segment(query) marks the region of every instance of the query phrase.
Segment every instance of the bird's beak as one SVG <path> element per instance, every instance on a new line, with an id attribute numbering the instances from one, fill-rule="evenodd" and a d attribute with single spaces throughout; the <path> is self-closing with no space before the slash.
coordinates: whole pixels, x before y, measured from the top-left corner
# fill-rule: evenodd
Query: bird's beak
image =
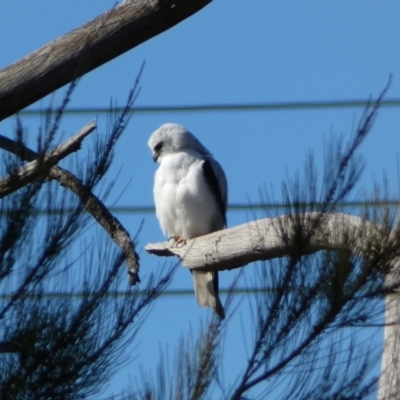
<path id="1" fill-rule="evenodd" d="M 156 153 L 153 153 L 152 157 L 154 162 L 157 162 L 159 157 L 160 156 Z"/>

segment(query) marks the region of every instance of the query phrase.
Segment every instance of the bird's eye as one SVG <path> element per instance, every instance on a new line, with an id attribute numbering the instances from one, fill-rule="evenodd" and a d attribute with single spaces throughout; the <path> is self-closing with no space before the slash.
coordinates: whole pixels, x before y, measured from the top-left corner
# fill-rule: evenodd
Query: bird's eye
<path id="1" fill-rule="evenodd" d="M 154 151 L 157 152 L 159 152 L 161 149 L 163 145 L 163 142 L 162 141 L 160 142 L 154 147 Z"/>

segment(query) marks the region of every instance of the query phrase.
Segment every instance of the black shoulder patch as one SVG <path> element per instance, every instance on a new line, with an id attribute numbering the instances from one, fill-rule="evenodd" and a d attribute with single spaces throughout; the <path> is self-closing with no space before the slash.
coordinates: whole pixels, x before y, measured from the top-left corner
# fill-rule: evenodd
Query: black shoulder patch
<path id="1" fill-rule="evenodd" d="M 202 166 L 203 171 L 203 175 L 211 192 L 215 198 L 220 212 L 224 222 L 224 226 L 228 225 L 227 224 L 226 215 L 226 207 L 224 202 L 222 196 L 218 182 L 217 178 L 209 160 L 204 158 Z"/>

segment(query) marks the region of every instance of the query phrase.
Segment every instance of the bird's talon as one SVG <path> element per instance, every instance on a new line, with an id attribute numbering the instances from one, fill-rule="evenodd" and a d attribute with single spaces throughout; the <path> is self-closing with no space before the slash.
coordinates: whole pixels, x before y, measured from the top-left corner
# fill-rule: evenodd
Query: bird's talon
<path id="1" fill-rule="evenodd" d="M 172 245 L 175 244 L 176 240 L 177 239 L 173 236 L 172 236 L 170 237 L 169 237 L 168 241 L 169 245 L 172 240 Z"/>
<path id="2" fill-rule="evenodd" d="M 169 246 L 170 245 L 172 247 L 181 247 L 185 245 L 186 244 L 186 240 L 178 236 L 173 236 L 168 239 Z M 169 242 L 173 241 L 172 242 L 172 243 Z"/>
<path id="3" fill-rule="evenodd" d="M 176 242 L 176 247 L 184 247 L 182 246 L 186 245 L 186 240 L 182 238 L 179 238 Z"/>

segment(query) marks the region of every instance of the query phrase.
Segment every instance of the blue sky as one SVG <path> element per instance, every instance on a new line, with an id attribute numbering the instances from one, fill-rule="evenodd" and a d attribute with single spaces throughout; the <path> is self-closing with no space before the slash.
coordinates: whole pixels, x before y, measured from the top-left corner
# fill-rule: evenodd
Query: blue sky
<path id="1" fill-rule="evenodd" d="M 141 83 L 141 92 L 136 104 L 154 106 L 240 103 L 361 100 L 377 96 L 387 83 L 390 73 L 393 77 L 387 99 L 400 98 L 400 3 L 396 0 L 381 2 L 370 0 L 355 0 L 344 2 L 299 1 L 231 0 L 214 2 L 187 20 L 83 77 L 73 96 L 71 107 L 108 107 L 111 97 L 122 105 L 144 59 L 146 64 Z M 152 184 L 155 167 L 146 144 L 151 133 L 164 122 L 178 122 L 187 127 L 210 149 L 225 169 L 229 183 L 229 203 L 259 202 L 259 188 L 265 186 L 276 200 L 280 199 L 281 182 L 294 175 L 297 170 L 302 171 L 307 152 L 314 150 L 318 164 L 322 166 L 324 141 L 332 131 L 349 139 L 362 112 L 361 108 L 257 111 L 136 114 L 116 148 L 115 162 L 109 176 L 110 180 L 122 169 L 109 202 L 124 206 L 153 205 Z M 106 0 L 34 0 L 15 0 L 2 3 L 0 20 L 0 69 L 51 41 L 90 20 L 113 6 L 114 2 Z M 134 376 L 140 362 L 147 370 L 156 365 L 160 348 L 177 346 L 180 335 L 188 332 L 189 326 L 196 330 L 200 321 L 209 318 L 209 311 L 197 307 L 194 296 L 163 297 L 155 305 L 139 336 L 140 345 L 131 351 L 136 358 L 134 366 L 128 364 L 112 381 L 105 394 L 116 393 Z M 397 163 L 399 150 L 400 114 L 397 107 L 381 108 L 371 133 L 360 149 L 367 163 L 358 189 L 371 191 L 374 179 L 380 182 L 385 172 L 392 192 L 397 194 L 399 177 Z M 143 248 L 146 243 L 161 241 L 163 237 L 154 215 L 119 214 L 118 218 L 134 236 L 143 217 L 144 225 L 139 238 L 139 249 L 142 260 L 141 273 L 143 277 L 162 266 L 162 261 L 145 254 Z M 231 383 L 240 369 L 242 350 L 233 358 L 230 346 L 241 347 L 242 340 L 239 316 L 232 324 L 225 352 L 226 372 L 225 379 Z M 72 134 L 97 115 L 66 116 L 62 125 L 65 137 Z M 189 273 L 182 268 L 176 272 L 171 288 L 191 289 L 192 285 Z M 252 212 L 229 212 L 228 218 L 229 227 L 253 218 Z M 26 117 L 24 123 L 33 139 L 40 124 L 38 118 Z M 13 118 L 0 123 L 0 133 L 11 137 Z M 221 288 L 228 287 L 236 272 L 223 272 L 221 276 Z M 99 129 L 105 131 L 105 118 L 98 116 Z M 44 107 L 49 103 L 44 100 L 30 108 Z M 253 266 L 247 266 L 246 273 L 251 280 Z M 247 309 L 242 308 L 243 319 Z"/>

